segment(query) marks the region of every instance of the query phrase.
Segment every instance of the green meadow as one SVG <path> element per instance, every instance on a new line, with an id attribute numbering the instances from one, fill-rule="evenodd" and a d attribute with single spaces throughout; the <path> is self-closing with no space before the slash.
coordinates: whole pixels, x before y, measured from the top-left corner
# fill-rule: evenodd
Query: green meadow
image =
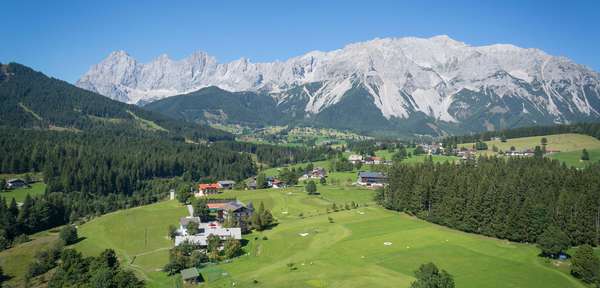
<path id="1" fill-rule="evenodd" d="M 37 233 L 29 236 L 31 240 L 6 250 L 0 252 L 0 265 L 3 269 L 4 274 L 10 276 L 7 282 L 8 287 L 20 287 L 24 286 L 25 275 L 29 265 L 38 251 L 48 248 L 54 241 L 58 239 L 58 234 L 59 228 L 49 230 Z"/>
<path id="2" fill-rule="evenodd" d="M 587 161 L 581 160 L 582 150 L 577 150 L 568 152 L 564 152 L 552 153 L 547 157 L 558 160 L 565 163 L 569 166 L 579 168 L 583 168 L 588 165 L 592 163 L 600 161 L 600 149 L 588 149 L 589 156 L 590 160 Z"/>
<path id="3" fill-rule="evenodd" d="M 235 197 L 245 202 L 252 201 L 256 206 L 262 201 L 278 220 L 278 225 L 269 230 L 246 235 L 247 243 L 244 255 L 228 263 L 214 264 L 202 268 L 201 272 L 205 280 L 203 287 L 408 287 L 413 279 L 413 272 L 420 264 L 431 261 L 454 276 L 458 287 L 585 287 L 568 274 L 568 263 L 547 261 L 537 256 L 540 251 L 533 245 L 521 244 L 460 232 L 426 222 L 404 214 L 379 208 L 373 202 L 374 191 L 348 186 L 318 185 L 319 196 L 309 196 L 299 187 L 246 191 L 229 191 L 218 196 L 225 198 Z M 171 242 L 166 238 L 167 226 L 178 222 L 178 218 L 187 214 L 185 207 L 172 200 L 155 204 L 112 213 L 79 226 L 79 232 L 85 239 L 74 246 L 87 255 L 95 255 L 105 248 L 115 249 L 123 264 L 136 271 L 145 279 L 149 287 L 172 287 L 178 280 L 159 271 L 166 262 Z M 338 207 L 352 201 L 359 204 L 360 208 L 327 213 L 334 202 Z"/>
<path id="4" fill-rule="evenodd" d="M 561 134 L 541 136 L 515 138 L 509 139 L 505 142 L 498 140 L 486 141 L 488 147 L 487 151 L 481 152 L 484 154 L 494 154 L 491 147 L 495 146 L 500 150 L 507 151 L 514 146 L 516 150 L 533 149 L 537 146 L 541 145 L 541 139 L 545 137 L 548 141 L 547 146 L 547 150 L 558 150 L 562 152 L 580 151 L 585 148 L 589 150 L 592 149 L 600 149 L 600 140 L 588 135 L 568 133 L 570 134 Z M 465 144 L 460 144 L 459 147 L 471 148 L 474 143 L 467 143 Z"/>
<path id="5" fill-rule="evenodd" d="M 16 202 L 23 202 L 27 195 L 34 196 L 40 195 L 44 194 L 46 185 L 42 182 L 31 183 L 30 187 L 24 187 L 10 190 L 0 193 L 0 197 L 4 197 L 7 201 L 7 203 L 10 203 L 11 199 L 14 198 Z"/>
<path id="6" fill-rule="evenodd" d="M 541 139 L 545 137 L 547 140 L 547 150 L 559 151 L 547 155 L 547 157 L 558 160 L 565 163 L 566 165 L 578 168 L 583 168 L 591 163 L 600 161 L 600 140 L 588 135 L 568 133 L 570 134 L 563 134 L 540 136 L 507 139 L 506 143 L 499 140 L 486 141 L 489 150 L 483 151 L 479 151 L 478 154 L 483 155 L 494 155 L 498 154 L 492 151 L 494 145 L 500 150 L 507 151 L 513 146 L 517 150 L 533 149 L 537 146 L 541 146 Z M 582 149 L 587 149 L 590 156 L 590 161 L 581 161 Z M 473 143 L 467 143 L 465 144 L 460 144 L 459 147 L 464 147 L 469 148 L 473 146 Z"/>
<path id="7" fill-rule="evenodd" d="M 452 162 L 459 160 L 459 158 L 454 156 L 436 155 L 413 155 L 403 160 L 402 163 L 411 164 L 422 163 L 431 157 L 432 161 L 436 163 L 442 163 L 447 161 Z M 387 160 L 391 160 L 394 154 L 394 153 L 387 150 L 379 150 L 374 152 L 377 157 L 382 157 Z M 406 152 L 413 154 L 414 152 L 414 148 L 408 148 Z"/>
<path id="8" fill-rule="evenodd" d="M 173 246 L 167 235 L 167 229 L 169 225 L 178 225 L 179 218 L 188 215 L 186 208 L 175 201 L 165 201 L 151 205 L 133 208 L 112 213 L 94 219 L 78 227 L 79 236 L 85 238 L 73 247 L 88 256 L 96 256 L 105 249 L 110 248 L 114 249 L 124 266 L 137 272 L 139 276 L 148 283 L 150 287 L 172 287 L 176 278 L 170 278 L 164 273 L 160 272 L 161 268 L 168 262 L 168 250 Z"/>

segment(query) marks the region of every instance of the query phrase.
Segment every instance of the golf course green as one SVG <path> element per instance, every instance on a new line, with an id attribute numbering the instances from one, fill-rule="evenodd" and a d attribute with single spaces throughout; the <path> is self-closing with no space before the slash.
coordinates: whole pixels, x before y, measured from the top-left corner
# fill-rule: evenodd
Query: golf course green
<path id="1" fill-rule="evenodd" d="M 413 279 L 413 272 L 422 264 L 430 261 L 454 275 L 457 287 L 586 287 L 568 274 L 568 262 L 549 261 L 538 257 L 539 249 L 533 245 L 516 243 L 460 232 L 423 221 L 405 214 L 383 209 L 373 203 L 373 191 L 354 187 L 318 186 L 319 196 L 309 196 L 299 187 L 245 191 L 229 191 L 218 196 L 226 198 L 235 197 L 245 202 L 252 201 L 256 206 L 262 201 L 278 220 L 278 225 L 267 231 L 255 232 L 245 236 L 248 241 L 244 249 L 246 254 L 228 263 L 212 264 L 201 269 L 205 287 L 408 287 Z M 167 225 L 178 223 L 178 218 L 187 214 L 186 208 L 175 201 L 166 201 L 155 204 L 112 213 L 79 226 L 79 234 L 86 238 L 74 247 L 88 255 L 95 255 L 105 248 L 115 249 L 123 265 L 135 270 L 145 280 L 149 287 L 173 287 L 179 280 L 159 270 L 167 262 L 168 250 L 172 245 L 167 236 Z M 352 201 L 359 204 L 360 208 L 330 212 L 333 202 L 339 207 Z"/>

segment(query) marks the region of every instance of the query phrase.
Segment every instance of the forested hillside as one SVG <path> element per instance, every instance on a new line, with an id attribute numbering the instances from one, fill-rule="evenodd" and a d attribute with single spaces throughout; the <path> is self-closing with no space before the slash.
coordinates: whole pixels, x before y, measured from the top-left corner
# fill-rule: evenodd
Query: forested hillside
<path id="1" fill-rule="evenodd" d="M 216 87 L 208 87 L 194 92 L 154 102 L 144 106 L 145 109 L 158 112 L 170 117 L 198 123 L 235 123 L 250 126 L 275 125 L 284 123 L 285 114 L 277 110 L 277 102 L 270 96 L 265 94 L 250 92 L 229 92 Z"/>
<path id="2" fill-rule="evenodd" d="M 148 179 L 180 176 L 188 170 L 192 179 L 199 179 L 203 177 L 242 179 L 251 175 L 256 171 L 250 155 L 237 153 L 224 148 L 184 143 L 156 138 L 133 137 L 80 133 L 21 130 L 0 130 L 0 173 L 21 173 L 31 171 L 43 171 L 50 192 L 61 191 L 65 192 L 78 191 L 104 195 L 112 193 L 131 194 L 136 190 L 139 181 Z"/>
<path id="3" fill-rule="evenodd" d="M 232 140 L 232 136 L 225 132 L 208 127 L 171 119 L 162 115 L 139 108 L 134 105 L 125 104 L 74 86 L 66 82 L 48 77 L 25 66 L 14 63 L 4 65 L 0 63 L 0 126 L 11 127 L 79 131 L 99 131 L 115 134 L 161 134 L 161 137 L 184 138 L 196 141 L 207 140 Z"/>
<path id="4" fill-rule="evenodd" d="M 138 137 L 85 132 L 77 133 L 65 131 L 48 131 L 2 128 L 0 132 L 0 173 L 21 173 L 33 171 L 42 172 L 47 186 L 45 195 L 39 198 L 27 198 L 20 210 L 7 209 L 15 204 L 5 203 L 0 205 L 0 231 L 0 237 L 9 241 L 22 233 L 32 233 L 71 221 L 83 216 L 101 214 L 118 209 L 151 203 L 165 198 L 170 188 L 179 189 L 177 181 L 167 180 L 174 177 L 183 176 L 189 181 L 196 181 L 207 178 L 240 180 L 255 174 L 256 170 L 254 163 L 249 154 L 240 153 L 220 147 L 209 147 L 205 145 L 189 144 L 156 137 Z M 184 188 L 189 189 L 189 183 Z"/>
<path id="5" fill-rule="evenodd" d="M 600 165 L 596 164 L 582 170 L 568 168 L 558 162 L 547 159 L 529 158 L 506 159 L 481 157 L 477 162 L 458 165 L 450 163 L 436 164 L 429 162 L 418 165 L 395 165 L 390 172 L 390 186 L 378 194 L 377 199 L 380 204 L 389 209 L 408 212 L 426 220 L 460 230 L 516 241 L 529 242 L 536 242 L 544 231 L 550 227 L 556 226 L 567 234 L 574 245 L 588 243 L 596 246 L 600 239 L 600 171 Z"/>

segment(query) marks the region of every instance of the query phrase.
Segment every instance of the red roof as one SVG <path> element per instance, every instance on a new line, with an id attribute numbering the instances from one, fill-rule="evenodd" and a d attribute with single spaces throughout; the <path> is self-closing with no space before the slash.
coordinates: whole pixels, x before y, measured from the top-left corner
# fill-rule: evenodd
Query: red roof
<path id="1" fill-rule="evenodd" d="M 224 209 L 224 207 L 228 204 L 226 203 L 207 203 L 208 208 L 211 209 Z"/>
<path id="2" fill-rule="evenodd" d="M 202 190 L 216 190 L 220 189 L 220 187 L 218 183 L 212 183 L 208 184 L 199 184 L 199 189 Z"/>

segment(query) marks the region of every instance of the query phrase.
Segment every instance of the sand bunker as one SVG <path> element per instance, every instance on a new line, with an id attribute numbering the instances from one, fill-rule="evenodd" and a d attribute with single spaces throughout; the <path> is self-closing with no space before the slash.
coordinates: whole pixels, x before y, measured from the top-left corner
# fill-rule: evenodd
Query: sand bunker
<path id="1" fill-rule="evenodd" d="M 392 244 L 392 242 L 384 242 L 383 244 L 387 246 L 393 245 Z"/>
<path id="2" fill-rule="evenodd" d="M 300 236 L 304 237 L 309 235 L 309 233 L 299 233 Z"/>

